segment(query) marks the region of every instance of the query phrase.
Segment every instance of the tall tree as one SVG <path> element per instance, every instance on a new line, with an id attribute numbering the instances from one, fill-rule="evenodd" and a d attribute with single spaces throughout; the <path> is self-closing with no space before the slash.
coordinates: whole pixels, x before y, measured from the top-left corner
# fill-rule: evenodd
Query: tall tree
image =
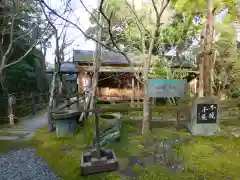
<path id="1" fill-rule="evenodd" d="M 50 91 L 50 95 L 48 107 L 48 127 L 49 133 L 53 131 L 52 113 L 51 113 L 53 108 L 55 108 L 55 104 L 54 103 L 57 99 L 56 97 L 62 94 L 62 75 L 60 69 L 61 63 L 63 63 L 65 59 L 65 50 L 73 41 L 74 40 L 68 41 L 67 36 L 67 31 L 69 26 L 68 22 L 62 22 L 62 29 L 58 31 L 58 26 L 54 23 L 60 18 L 56 18 L 51 14 L 51 10 L 49 6 L 43 1 L 42 2 L 41 0 L 40 5 L 45 17 L 45 20 L 49 23 L 52 28 L 55 42 L 55 55 L 54 60 L 55 64 L 54 65 L 54 70 L 51 85 Z M 64 13 L 68 13 L 65 11 L 64 9 Z M 54 93 L 57 92 L 57 95 Z"/>
<path id="2" fill-rule="evenodd" d="M 48 26 L 42 27 L 39 26 L 38 23 L 41 22 L 41 15 L 38 8 L 34 2 L 24 1 L 18 2 L 20 1 L 7 1 L 0 9 L 2 14 L 0 18 L 1 24 L 1 33 L 0 37 L 1 41 L 0 46 L 0 62 L 1 60 L 0 69 L 0 77 L 2 85 L 4 88 L 3 82 L 6 74 L 6 69 L 18 64 L 23 60 L 29 55 L 32 55 L 36 57 L 34 61 L 36 60 L 41 62 L 31 63 L 24 61 L 34 68 L 37 73 L 37 68 L 45 68 L 41 65 L 43 65 L 44 58 L 39 53 L 36 49 L 36 47 L 42 38 L 44 33 L 48 30 Z M 27 72 L 26 70 L 22 73 Z"/>

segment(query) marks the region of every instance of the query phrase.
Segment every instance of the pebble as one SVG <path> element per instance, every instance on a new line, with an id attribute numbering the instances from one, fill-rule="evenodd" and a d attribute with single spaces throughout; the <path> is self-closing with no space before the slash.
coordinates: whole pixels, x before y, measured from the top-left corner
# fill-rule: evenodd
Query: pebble
<path id="1" fill-rule="evenodd" d="M 12 151 L 7 154 L 0 154 L 0 179 L 3 180 L 59 180 L 61 179 L 57 177 L 55 173 L 53 173 L 46 163 L 40 158 L 36 156 L 36 150 L 33 148 L 22 148 L 24 149 L 20 149 Z"/>

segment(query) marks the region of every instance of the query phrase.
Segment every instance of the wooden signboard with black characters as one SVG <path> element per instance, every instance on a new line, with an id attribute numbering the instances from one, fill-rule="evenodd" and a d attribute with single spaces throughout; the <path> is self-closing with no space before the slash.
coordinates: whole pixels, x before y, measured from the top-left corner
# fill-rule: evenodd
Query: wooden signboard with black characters
<path id="1" fill-rule="evenodd" d="M 215 123 L 217 122 L 218 108 L 217 104 L 198 104 L 197 107 L 197 122 L 198 124 L 205 123 Z"/>

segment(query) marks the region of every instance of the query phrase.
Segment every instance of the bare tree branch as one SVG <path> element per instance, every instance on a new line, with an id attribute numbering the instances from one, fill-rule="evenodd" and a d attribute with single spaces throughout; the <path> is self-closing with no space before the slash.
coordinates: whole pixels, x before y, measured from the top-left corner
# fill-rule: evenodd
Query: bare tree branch
<path id="1" fill-rule="evenodd" d="M 137 23 L 138 29 L 141 29 L 140 26 L 141 25 L 148 34 L 151 34 L 151 32 L 145 28 L 145 27 L 141 21 L 140 20 L 136 12 L 134 7 L 131 7 L 131 6 L 127 0 L 125 0 L 125 4 L 126 3 L 128 7 L 131 11 L 136 19 L 137 19 Z M 142 30 L 141 31 L 141 33 L 143 33 Z"/>
<path id="2" fill-rule="evenodd" d="M 99 42 L 94 38 L 92 37 L 87 35 L 82 28 L 79 27 L 76 23 L 72 22 L 64 17 L 60 15 L 54 10 L 47 5 L 44 0 L 37 0 L 41 3 L 50 11 L 55 15 L 60 18 L 72 25 L 77 29 L 88 39 L 90 39 L 94 41 L 95 42 Z M 98 43 L 102 44 L 100 45 L 111 51 L 118 53 L 119 52 L 115 50 L 110 48 L 103 43 L 101 42 Z"/>
<path id="3" fill-rule="evenodd" d="M 111 22 L 112 12 L 109 19 L 108 17 L 107 17 L 103 10 L 103 6 L 104 0 L 101 0 L 100 3 L 99 10 L 102 15 L 104 18 L 108 23 L 108 32 L 112 43 L 114 47 L 118 50 L 117 53 L 119 53 L 123 55 L 127 61 L 130 67 L 133 68 L 133 71 L 134 69 L 134 66 L 132 62 L 128 57 L 127 54 L 121 50 L 114 40 L 113 35 L 111 29 Z M 134 71 L 134 74 L 136 78 L 137 78 L 139 82 L 142 82 L 140 77 L 139 77 L 138 73 L 137 73 Z"/>
<path id="4" fill-rule="evenodd" d="M 124 53 L 121 49 L 116 46 L 117 50 L 113 50 L 115 49 L 109 47 L 105 44 L 101 42 L 100 42 L 94 38 L 90 36 L 87 35 L 76 23 L 72 22 L 69 20 L 65 18 L 60 15 L 54 10 L 47 5 L 44 0 L 37 0 L 41 3 L 50 11 L 58 17 L 64 20 L 75 27 L 76 28 L 88 39 L 90 39 L 97 43 L 101 44 L 100 45 L 108 50 L 112 51 L 113 52 L 122 54 L 126 59 L 129 64 L 132 68 L 134 67 L 132 63 L 126 54 L 127 53 Z M 137 73 L 135 73 L 136 78 L 141 82 L 141 80 Z M 102 10 L 102 8 L 104 0 L 101 0 L 101 6 L 100 6 Z M 104 14 L 105 15 L 106 19 L 107 20 L 108 20 L 107 16 L 103 13 L 103 14 L 101 12 L 102 16 Z M 116 45 L 116 44 L 113 39 L 114 38 L 110 37 L 111 39 L 114 43 Z"/>
<path id="5" fill-rule="evenodd" d="M 95 21 L 98 25 L 99 27 L 103 28 L 101 24 L 99 23 L 95 17 L 88 9 L 82 0 L 79 0 L 82 5 L 84 8 L 90 15 Z"/>
<path id="6" fill-rule="evenodd" d="M 35 30 L 37 29 L 38 25 L 37 23 L 33 28 L 29 30 L 30 31 L 22 35 L 17 37 L 17 38 L 13 40 L 13 43 L 29 35 Z"/>
<path id="7" fill-rule="evenodd" d="M 159 14 L 156 3 L 155 4 L 155 0 L 151 0 L 153 5 L 156 16 L 157 18 L 159 15 Z M 164 1 L 165 0 L 162 0 L 162 4 Z"/>
<path id="8" fill-rule="evenodd" d="M 154 0 L 152 0 L 152 2 L 155 12 L 156 16 L 155 27 L 154 27 L 150 43 L 148 51 L 148 56 L 146 60 L 144 61 L 143 70 L 144 91 L 143 110 L 142 132 L 142 134 L 148 133 L 150 129 L 150 125 L 149 121 L 150 121 L 149 106 L 148 83 L 149 77 L 149 67 L 151 63 L 152 55 L 152 53 L 154 46 L 157 34 L 159 30 L 161 24 L 160 20 L 162 15 L 170 1 L 170 0 L 162 0 L 162 6 L 163 6 L 160 11 L 161 12 L 158 12 L 157 7 Z"/>
<path id="9" fill-rule="evenodd" d="M 127 5 L 130 9 L 132 13 L 133 13 L 137 20 L 136 22 L 138 29 L 141 34 L 142 40 L 141 39 L 142 43 L 142 50 L 141 50 L 144 55 L 146 51 L 145 40 L 145 35 L 143 31 L 140 26 L 140 25 L 144 28 L 147 33 L 148 31 L 148 34 L 152 34 L 144 27 L 143 23 L 141 23 L 140 19 L 139 19 L 135 10 L 134 3 L 133 1 L 133 8 L 131 7 L 127 0 L 125 0 L 125 1 Z"/>
<path id="10" fill-rule="evenodd" d="M 13 65 L 18 63 L 28 55 L 33 49 L 33 48 L 37 47 L 36 46 L 39 42 L 40 41 L 36 41 L 32 46 L 31 44 L 31 47 L 25 52 L 23 56 L 22 56 L 17 60 L 13 62 L 6 65 L 5 64 L 3 69 L 7 68 Z M 44 32 L 39 39 L 42 39 L 46 32 L 47 32 L 49 27 L 47 28 L 46 28 Z"/>
<path id="11" fill-rule="evenodd" d="M 161 17 L 163 13 L 168 5 L 170 1 L 171 0 L 166 0 L 166 3 L 165 0 L 162 1 L 162 7 L 160 11 L 161 12 L 158 12 L 156 4 L 154 0 L 152 0 L 152 2 L 156 15 L 155 29 L 153 31 L 152 37 L 149 48 L 148 57 L 147 63 L 148 65 L 149 66 L 151 62 L 152 51 L 153 51 L 155 41 L 157 33 L 159 30 L 161 24 L 160 19 L 161 21 Z"/>
<path id="12" fill-rule="evenodd" d="M 7 58 L 7 57 L 10 52 L 12 48 L 13 42 L 12 43 L 13 39 L 13 28 L 14 30 L 13 26 L 14 28 L 15 17 L 12 17 L 11 26 L 10 37 L 9 41 L 10 40 L 8 47 L 2 58 L 2 60 L 0 70 L 0 76 L 2 72 L 2 71 L 4 68 Z"/>

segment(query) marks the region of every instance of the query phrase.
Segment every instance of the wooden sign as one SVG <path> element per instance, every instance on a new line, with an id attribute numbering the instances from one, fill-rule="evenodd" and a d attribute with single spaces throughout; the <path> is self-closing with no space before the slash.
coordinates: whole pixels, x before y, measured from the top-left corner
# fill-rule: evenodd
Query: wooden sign
<path id="1" fill-rule="evenodd" d="M 218 108 L 217 104 L 198 104 L 197 107 L 197 122 L 198 124 L 205 123 L 215 123 L 217 122 Z"/>
<path id="2" fill-rule="evenodd" d="M 148 93 L 149 97 L 162 97 L 166 98 L 175 97 L 180 97 L 184 96 L 187 88 L 187 82 L 186 80 L 170 79 L 149 79 L 148 84 Z"/>
<path id="3" fill-rule="evenodd" d="M 16 98 L 14 94 L 12 94 L 8 96 L 8 102 L 10 106 L 17 104 L 16 103 Z"/>

